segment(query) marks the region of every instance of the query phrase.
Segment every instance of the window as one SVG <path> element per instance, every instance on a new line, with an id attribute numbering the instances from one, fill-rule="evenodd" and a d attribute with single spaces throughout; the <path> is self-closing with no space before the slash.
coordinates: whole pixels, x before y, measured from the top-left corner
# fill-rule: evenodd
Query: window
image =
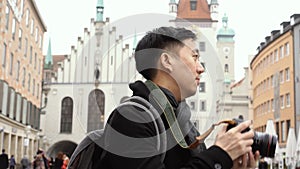
<path id="1" fill-rule="evenodd" d="M 28 77 L 28 91 L 30 92 L 31 78 L 31 74 L 29 72 Z"/>
<path id="2" fill-rule="evenodd" d="M 66 97 L 62 100 L 61 115 L 61 119 L 60 132 L 63 133 L 72 133 L 72 124 L 73 108 L 73 101 L 70 97 Z"/>
<path id="3" fill-rule="evenodd" d="M 285 142 L 286 136 L 286 127 L 285 129 L 286 125 L 285 127 L 285 122 L 283 121 L 281 121 L 281 141 L 284 142 Z"/>
<path id="4" fill-rule="evenodd" d="M 273 75 L 271 75 L 271 76 L 272 87 L 274 87 L 275 84 L 275 80 Z"/>
<path id="5" fill-rule="evenodd" d="M 37 63 L 37 53 L 35 51 L 34 60 L 34 69 L 36 69 Z"/>
<path id="6" fill-rule="evenodd" d="M 34 21 L 35 20 L 31 19 L 31 23 L 30 32 L 32 36 L 34 32 Z"/>
<path id="7" fill-rule="evenodd" d="M 192 10 L 196 10 L 197 4 L 197 0 L 190 0 L 190 9 Z"/>
<path id="8" fill-rule="evenodd" d="M 13 68 L 14 62 L 13 64 L 14 58 L 14 56 L 12 52 L 10 55 L 10 65 L 9 72 L 11 76 L 13 73 Z"/>
<path id="9" fill-rule="evenodd" d="M 196 110 L 195 102 L 193 101 L 191 101 L 190 104 L 190 109 L 192 110 Z"/>
<path id="10" fill-rule="evenodd" d="M 289 42 L 285 43 L 285 56 L 288 56 L 290 52 L 289 43 L 287 43 Z"/>
<path id="11" fill-rule="evenodd" d="M 224 68 L 224 72 L 229 72 L 228 64 L 225 64 Z"/>
<path id="12" fill-rule="evenodd" d="M 26 23 L 27 28 L 29 25 L 29 16 L 30 12 L 29 14 L 29 9 L 26 9 L 26 20 L 25 18 L 26 22 L 25 20 Z"/>
<path id="13" fill-rule="evenodd" d="M 282 46 L 280 46 L 280 58 L 281 60 L 284 56 L 284 47 Z"/>
<path id="14" fill-rule="evenodd" d="M 42 48 L 42 37 L 43 36 L 39 35 L 39 48 Z"/>
<path id="15" fill-rule="evenodd" d="M 284 75 L 283 71 L 280 71 L 280 83 L 283 83 L 284 81 Z"/>
<path id="16" fill-rule="evenodd" d="M 273 57 L 276 59 L 274 59 L 276 63 L 279 59 L 278 56 L 278 50 L 276 49 L 274 53 L 275 56 Z"/>
<path id="17" fill-rule="evenodd" d="M 200 42 L 199 45 L 199 49 L 201 52 L 205 52 L 206 49 L 205 42 Z"/>
<path id="18" fill-rule="evenodd" d="M 290 107 L 290 93 L 287 93 L 286 96 L 286 106 L 289 107 Z"/>
<path id="19" fill-rule="evenodd" d="M 37 93 L 36 97 L 38 100 L 39 96 L 39 82 L 37 85 Z"/>
<path id="20" fill-rule="evenodd" d="M 287 68 L 285 69 L 286 81 L 289 81 L 290 79 L 290 72 L 289 68 Z"/>
<path id="21" fill-rule="evenodd" d="M 111 58 L 110 65 L 114 65 L 113 64 L 114 59 L 112 55 Z"/>
<path id="22" fill-rule="evenodd" d="M 37 26 L 36 28 L 35 31 L 35 42 L 38 42 L 39 31 Z"/>
<path id="23" fill-rule="evenodd" d="M 291 124 L 290 120 L 287 120 L 286 123 L 286 129 L 290 129 L 291 125 Z"/>
<path id="24" fill-rule="evenodd" d="M 39 59 L 38 66 L 38 74 L 40 74 L 41 66 L 40 67 L 41 63 L 41 59 Z"/>
<path id="25" fill-rule="evenodd" d="M 97 129 L 100 129 L 104 127 L 104 120 L 105 96 L 103 91 L 98 89 L 91 91 L 88 97 L 88 121 L 87 132 Z"/>
<path id="26" fill-rule="evenodd" d="M 6 59 L 7 47 L 6 43 L 3 43 L 2 57 L 2 66 L 5 67 L 6 63 Z"/>
<path id="27" fill-rule="evenodd" d="M 25 87 L 26 73 L 25 67 L 23 67 L 23 73 L 22 86 Z"/>
<path id="28" fill-rule="evenodd" d="M 20 61 L 18 59 L 16 67 L 16 81 L 19 81 L 20 65 Z"/>
<path id="29" fill-rule="evenodd" d="M 35 79 L 33 79 L 32 90 L 33 97 L 35 94 Z"/>
<path id="30" fill-rule="evenodd" d="M 28 40 L 29 39 L 25 38 L 25 46 L 24 53 L 24 57 L 27 57 L 27 52 L 28 44 Z"/>
<path id="31" fill-rule="evenodd" d="M 272 98 L 271 101 L 272 111 L 274 111 L 275 107 L 275 102 Z"/>
<path id="32" fill-rule="evenodd" d="M 284 107 L 284 96 L 282 94 L 280 97 L 280 104 L 282 110 Z"/>
<path id="33" fill-rule="evenodd" d="M 5 14 L 6 18 L 6 22 L 5 27 L 7 31 L 9 27 L 9 19 L 10 9 L 8 5 L 6 7 L 5 13 L 6 11 L 6 16 Z"/>
<path id="34" fill-rule="evenodd" d="M 19 45 L 18 46 L 20 50 L 22 47 L 22 29 L 20 27 L 19 32 Z"/>
<path id="35" fill-rule="evenodd" d="M 30 64 L 32 64 L 32 60 L 33 48 L 34 47 L 30 46 L 30 51 L 29 60 Z"/>
<path id="36" fill-rule="evenodd" d="M 270 58 L 270 64 L 273 64 L 274 63 L 274 59 L 273 54 L 272 52 L 269 56 Z"/>
<path id="37" fill-rule="evenodd" d="M 12 20 L 12 39 L 15 40 L 16 24 L 16 21 L 14 17 Z"/>
<path id="38" fill-rule="evenodd" d="M 200 103 L 200 111 L 206 111 L 206 101 L 201 100 Z"/>
<path id="39" fill-rule="evenodd" d="M 205 92 L 205 82 L 200 82 L 199 87 L 199 92 Z"/>

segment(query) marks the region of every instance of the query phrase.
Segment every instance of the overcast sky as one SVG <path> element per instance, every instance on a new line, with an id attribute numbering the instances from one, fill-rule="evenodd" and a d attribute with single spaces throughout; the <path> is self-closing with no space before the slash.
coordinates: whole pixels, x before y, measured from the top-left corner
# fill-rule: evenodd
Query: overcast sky
<path id="1" fill-rule="evenodd" d="M 236 31 L 235 44 L 236 81 L 243 77 L 243 67 L 248 67 L 248 56 L 252 54 L 256 54 L 256 49 L 260 42 L 264 41 L 265 36 L 269 36 L 271 31 L 276 29 L 280 29 L 280 23 L 284 21 L 290 21 L 290 16 L 296 13 L 300 13 L 300 0 L 280 0 L 276 1 L 272 0 L 219 0 L 219 22 L 225 12 L 229 18 L 228 26 Z M 82 36 L 84 28 L 90 28 L 90 19 L 96 17 L 96 8 L 97 0 L 35 0 L 47 29 L 44 39 L 44 54 L 46 53 L 48 42 L 48 38 L 51 36 L 52 54 L 69 54 L 71 46 L 76 44 L 78 36 Z M 151 13 L 168 14 L 168 8 L 169 0 L 104 0 L 104 18 L 109 17 L 112 22 L 116 21 L 125 17 L 129 17 L 135 14 Z"/>

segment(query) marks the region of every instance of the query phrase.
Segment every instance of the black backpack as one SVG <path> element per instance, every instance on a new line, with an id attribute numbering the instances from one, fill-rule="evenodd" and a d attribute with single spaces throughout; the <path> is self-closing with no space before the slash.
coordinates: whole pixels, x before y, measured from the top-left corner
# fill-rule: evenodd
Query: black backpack
<path id="1" fill-rule="evenodd" d="M 104 129 L 100 130 L 96 130 L 89 133 L 87 135 L 78 145 L 72 155 L 70 161 L 68 165 L 68 169 L 102 169 L 101 164 L 102 160 L 107 151 L 102 148 L 104 144 Z M 154 122 L 157 132 L 157 136 L 159 133 L 161 137 L 156 137 L 158 138 L 157 142 L 159 146 L 158 148 L 160 152 L 164 152 L 161 158 L 162 162 L 164 159 L 167 145 L 167 141 L 165 132 L 161 131 L 165 129 L 164 125 L 162 121 L 159 117 L 160 115 L 154 107 L 146 100 L 138 96 L 134 96 L 129 98 L 117 107 L 119 108 L 123 106 L 133 106 L 141 108 L 147 112 Z M 109 120 L 113 119 L 113 113 L 112 116 Z"/>

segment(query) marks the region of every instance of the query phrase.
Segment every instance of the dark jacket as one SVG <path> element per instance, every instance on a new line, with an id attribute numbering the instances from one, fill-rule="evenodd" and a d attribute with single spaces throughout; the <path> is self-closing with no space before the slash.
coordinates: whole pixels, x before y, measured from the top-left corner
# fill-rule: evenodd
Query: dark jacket
<path id="1" fill-rule="evenodd" d="M 0 156 L 0 169 L 7 169 L 9 164 L 8 157 L 8 155 L 4 153 L 3 152 Z"/>
<path id="2" fill-rule="evenodd" d="M 225 169 L 230 169 L 233 164 L 231 159 L 227 153 L 217 146 L 213 146 L 208 149 L 207 150 L 204 144 L 200 145 L 197 149 L 192 150 L 183 148 L 176 142 L 172 134 L 167 134 L 167 152 L 164 154 L 153 151 L 156 147 L 151 138 L 155 137 L 157 133 L 155 129 L 154 121 L 142 121 L 146 119 L 143 115 L 143 110 L 138 107 L 127 107 L 129 108 L 115 109 L 109 118 L 106 127 L 109 126 L 122 135 L 121 137 L 125 136 L 130 138 L 135 142 L 134 144 L 127 142 L 125 142 L 121 139 L 110 138 L 110 135 L 105 135 L 105 139 L 107 139 L 110 144 L 109 146 L 118 146 L 125 147 L 123 151 L 127 149 L 129 150 L 128 156 L 124 156 L 125 152 L 114 152 L 108 151 L 103 159 L 103 165 L 108 169 L 119 169 L 123 168 L 138 169 L 197 169 L 216 169 L 220 168 Z M 173 107 L 186 141 L 189 144 L 193 142 L 195 137 L 199 135 L 198 131 L 195 128 L 190 121 L 190 111 L 186 104 L 177 103 L 172 93 L 165 89 L 161 88 L 162 90 Z M 149 91 L 143 82 L 139 81 L 129 85 L 133 92 L 133 96 L 139 96 L 149 101 L 153 105 L 151 99 L 149 100 Z M 170 131 L 168 123 L 163 113 L 162 112 L 160 117 L 164 123 L 165 127 L 165 130 Z M 164 162 L 161 161 L 161 155 L 165 155 Z"/>

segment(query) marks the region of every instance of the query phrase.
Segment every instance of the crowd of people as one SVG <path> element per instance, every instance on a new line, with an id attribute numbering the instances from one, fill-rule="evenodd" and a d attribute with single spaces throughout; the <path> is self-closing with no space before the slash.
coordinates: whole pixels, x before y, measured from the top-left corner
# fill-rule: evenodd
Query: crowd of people
<path id="1" fill-rule="evenodd" d="M 55 158 L 51 157 L 50 158 L 46 156 L 45 152 L 41 149 L 39 149 L 34 157 L 34 161 L 30 161 L 28 157 L 26 155 L 21 159 L 19 164 L 21 169 L 66 169 L 69 161 L 69 157 L 64 153 L 62 152 L 58 152 Z M 9 159 L 7 154 L 5 153 L 5 149 L 3 149 L 1 154 L 0 157 L 0 169 L 16 169 L 17 163 L 14 156 L 13 154 Z"/>

